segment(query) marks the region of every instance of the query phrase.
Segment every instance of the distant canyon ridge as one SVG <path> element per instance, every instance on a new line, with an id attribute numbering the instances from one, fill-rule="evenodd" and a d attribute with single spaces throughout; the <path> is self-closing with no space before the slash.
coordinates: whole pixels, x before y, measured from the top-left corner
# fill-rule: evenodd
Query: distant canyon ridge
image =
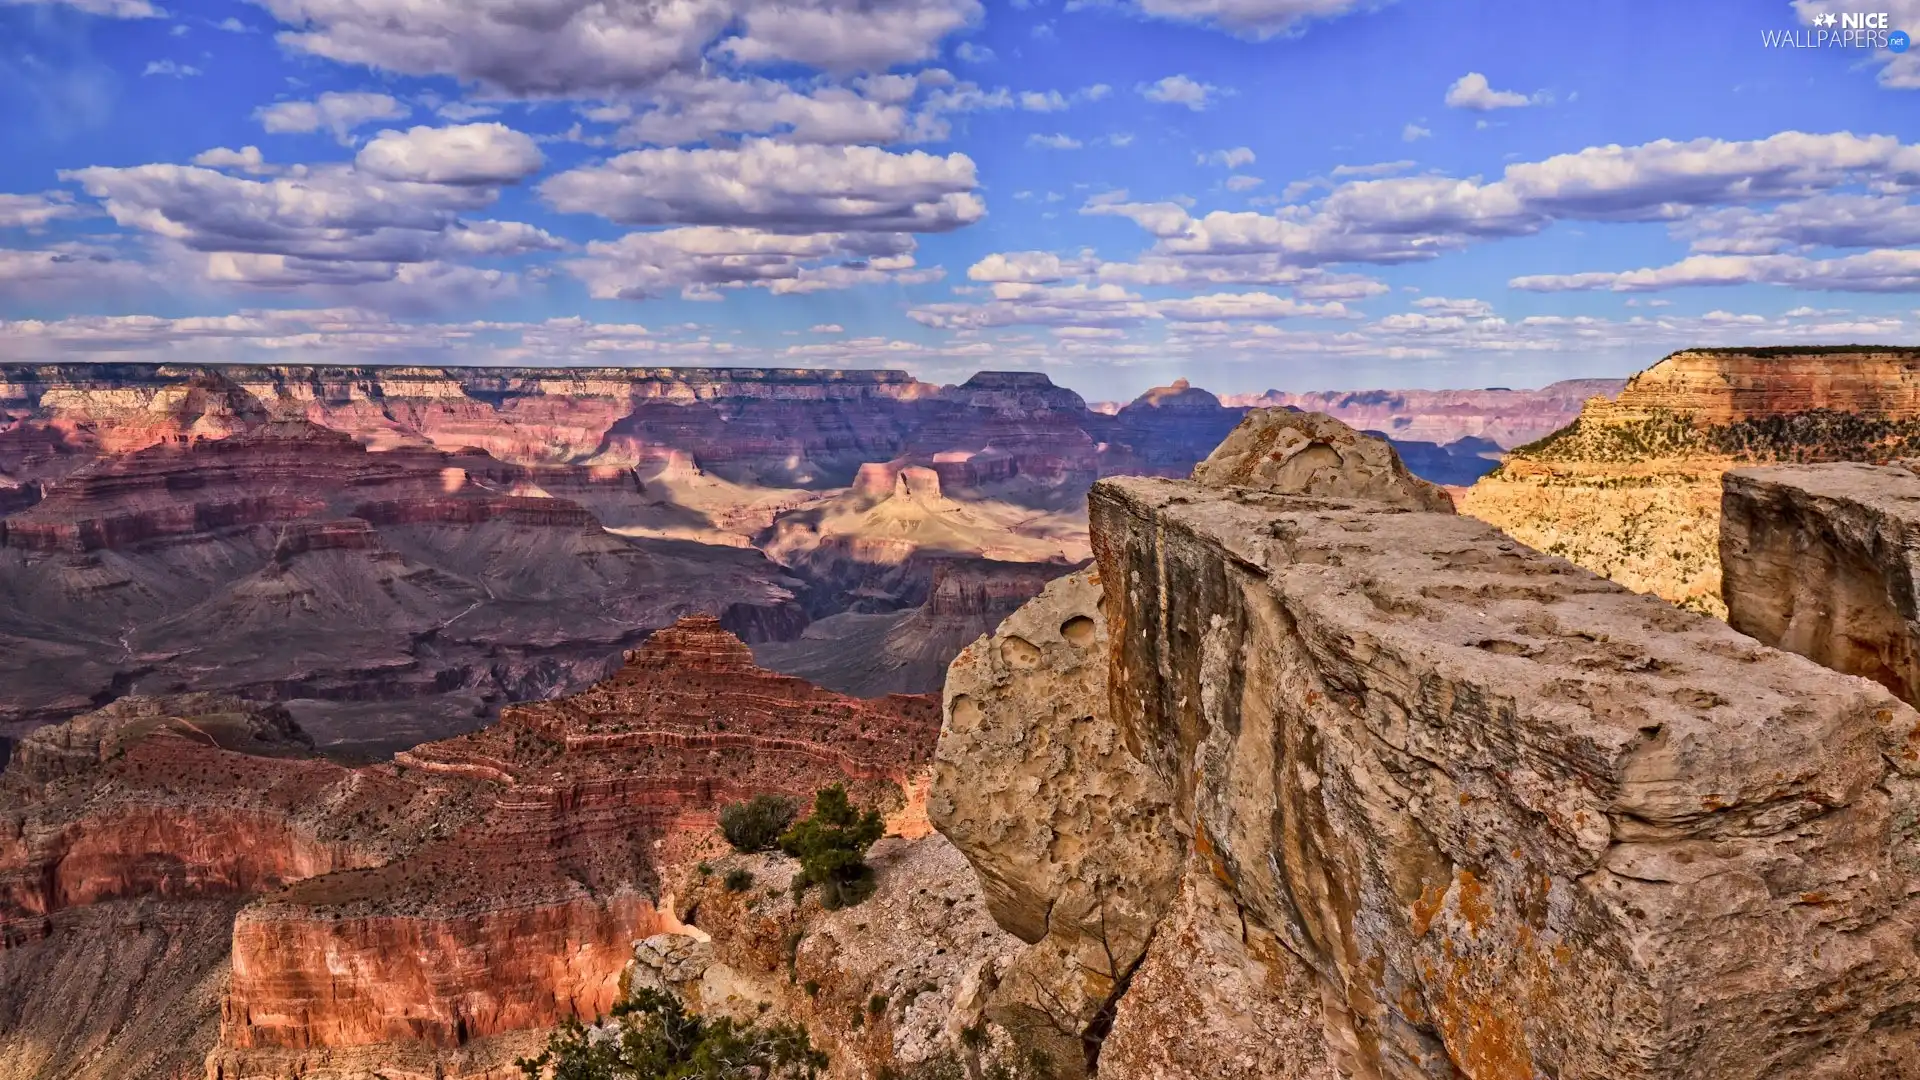
<path id="1" fill-rule="evenodd" d="M 983 372 L 954 387 L 920 382 L 904 372 L 777 369 L 320 367 L 106 364 L 0 365 L 0 741 L 131 694 L 217 690 L 285 705 L 329 753 L 373 757 L 484 725 L 503 703 L 572 693 L 613 672 L 626 649 L 685 614 L 713 614 L 772 667 L 857 695 L 935 691 L 948 659 L 1050 581 L 1089 558 L 1085 494 L 1104 475 L 1185 476 L 1253 406 L 1313 409 L 1391 437 L 1413 471 L 1440 483 L 1467 484 L 1495 466 L 1501 449 L 1551 433 L 1620 383 L 1590 379 L 1535 390 L 1391 391 L 1221 398 L 1181 381 L 1122 405 L 1095 408 L 1038 372 Z"/>

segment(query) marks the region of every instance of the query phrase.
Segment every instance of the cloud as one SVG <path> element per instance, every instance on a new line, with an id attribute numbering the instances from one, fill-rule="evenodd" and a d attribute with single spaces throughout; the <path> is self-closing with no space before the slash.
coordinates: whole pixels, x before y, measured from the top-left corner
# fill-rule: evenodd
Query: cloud
<path id="1" fill-rule="evenodd" d="M 742 64 L 796 63 L 834 72 L 875 71 L 935 57 L 943 37 L 976 23 L 983 12 L 978 0 L 897 0 L 881 5 L 859 0 L 678 0 L 674 3 L 604 2 L 600 0 L 504 0 L 479 6 L 450 0 L 260 0 L 286 28 L 278 38 L 290 48 L 351 65 L 364 65 L 402 74 L 447 76 L 518 97 L 596 97 L 646 90 L 669 74 L 699 74 L 709 50 Z"/>
<path id="2" fill-rule="evenodd" d="M 1686 287 L 1773 284 L 1805 290 L 1868 292 L 1920 292 L 1920 249 L 1882 249 L 1831 259 L 1816 259 L 1792 255 L 1694 255 L 1667 266 L 1626 271 L 1524 276 L 1511 279 L 1510 287 L 1539 292 L 1606 290 L 1621 292 L 1652 291 Z"/>
<path id="3" fill-rule="evenodd" d="M 62 243 L 34 250 L 0 248 L 0 301 L 31 301 L 42 302 L 82 298 L 97 301 L 105 295 L 150 284 L 153 278 L 148 268 L 96 244 Z"/>
<path id="4" fill-rule="evenodd" d="M 883 71 L 896 65 L 934 58 L 944 36 L 977 23 L 984 11 L 978 0 L 891 0 L 883 5 L 851 0 L 759 0 L 740 4 L 744 33 L 721 44 L 721 50 L 743 63 L 795 62 L 830 71 Z"/>
<path id="5" fill-rule="evenodd" d="M 1198 155 L 1196 163 L 1217 165 L 1230 169 L 1235 169 L 1245 165 L 1254 163 L 1256 159 L 1254 151 L 1246 146 L 1224 149 Z"/>
<path id="6" fill-rule="evenodd" d="M 481 123 L 439 128 L 416 126 L 403 133 L 386 129 L 361 149 L 355 159 L 356 168 L 368 174 L 388 180 L 438 184 L 495 186 L 514 183 L 539 170 L 545 159 L 531 138 L 500 123 Z"/>
<path id="7" fill-rule="evenodd" d="M 72 202 L 71 197 L 62 191 L 42 194 L 12 194 L 0 193 L 0 229 L 20 229 L 37 230 L 55 220 L 77 216 L 81 212 Z"/>
<path id="8" fill-rule="evenodd" d="M 1701 139 L 1683 143 L 1662 140 L 1633 147 L 1596 147 L 1535 162 L 1511 164 L 1497 182 L 1426 175 L 1381 178 L 1345 182 L 1310 206 L 1285 206 L 1272 213 L 1216 211 L 1197 217 L 1176 202 L 1137 203 L 1108 199 L 1088 202 L 1082 213 L 1127 216 L 1156 238 L 1153 254 L 1170 257 L 1265 255 L 1295 266 L 1316 266 L 1346 262 L 1391 263 L 1425 260 L 1488 239 L 1535 234 L 1557 220 L 1682 222 L 1713 207 L 1746 205 L 1814 195 L 1850 182 L 1895 187 L 1920 186 L 1920 150 L 1887 136 L 1783 134 L 1746 142 Z M 1814 214 L 1788 214 L 1778 227 L 1786 231 L 1797 221 L 1802 236 L 1840 239 L 1854 233 L 1852 221 L 1830 220 L 1827 232 L 1812 229 Z M 1742 226 L 1707 220 L 1702 235 Z M 1906 216 L 1896 215 L 1893 227 L 1907 228 Z M 1832 205 L 1821 211 L 1833 220 Z"/>
<path id="9" fill-rule="evenodd" d="M 1450 107 L 1479 111 L 1487 111 L 1504 108 L 1524 107 L 1536 103 L 1525 94 L 1509 91 L 1493 90 L 1485 76 L 1478 72 L 1469 72 L 1451 85 L 1445 96 L 1445 104 Z"/>
<path id="10" fill-rule="evenodd" d="M 228 16 L 215 25 L 215 28 L 225 32 L 234 33 L 248 33 L 252 30 L 243 22 L 236 17 Z"/>
<path id="11" fill-rule="evenodd" d="M 268 133 L 310 133 L 326 128 L 343 144 L 349 143 L 351 131 L 362 125 L 373 121 L 402 119 L 410 114 L 411 108 L 387 94 L 366 92 L 325 92 L 313 101 L 294 101 L 278 103 L 255 110 L 255 115 Z"/>
<path id="12" fill-rule="evenodd" d="M 1241 192 L 1251 190 L 1265 183 L 1262 178 L 1242 174 L 1228 177 L 1224 184 L 1229 191 Z"/>
<path id="13" fill-rule="evenodd" d="M 192 159 L 192 164 L 215 169 L 236 169 L 249 173 L 258 174 L 271 171 L 261 152 L 256 146 L 248 145 L 237 151 L 226 147 L 216 147 L 203 152 Z"/>
<path id="14" fill-rule="evenodd" d="M 967 276 L 974 281 L 997 282 L 1051 283 L 1082 275 L 1090 271 L 1094 264 L 1087 259 L 1064 259 L 1056 253 L 1038 251 L 992 253 L 970 267 Z"/>
<path id="15" fill-rule="evenodd" d="M 1084 144 L 1079 140 L 1064 134 L 1029 134 L 1025 144 L 1031 148 L 1035 148 L 1059 150 L 1073 150 L 1083 148 Z"/>
<path id="16" fill-rule="evenodd" d="M 1476 299 L 1454 299 L 1442 297 L 1424 297 L 1414 301 L 1414 306 L 1434 315 L 1470 317 L 1484 317 L 1493 315 L 1492 306 L 1484 301 Z"/>
<path id="17" fill-rule="evenodd" d="M 166 15 L 164 11 L 146 0 L 0 0 L 0 6 L 65 6 L 94 16 L 124 19 L 158 18 Z"/>
<path id="18" fill-rule="evenodd" d="M 1824 194 L 1766 209 L 1735 207 L 1690 215 L 1671 226 L 1674 236 L 1688 240 L 1694 253 L 1761 254 L 1815 247 L 1862 248 L 1920 245 L 1920 207 L 1894 195 Z"/>
<path id="19" fill-rule="evenodd" d="M 903 140 L 916 132 L 905 104 L 919 86 L 916 80 L 895 75 L 862 82 L 859 88 L 824 86 L 801 91 L 775 80 L 672 76 L 650 91 L 637 116 L 629 105 L 587 111 L 588 118 L 603 121 L 627 120 L 617 137 L 625 144 L 678 145 L 714 141 L 721 137 L 778 134 L 782 141 L 827 144 L 885 143 Z"/>
<path id="20" fill-rule="evenodd" d="M 563 212 L 596 214 L 623 224 L 672 224 L 749 226 L 783 232 L 868 231 L 942 232 L 970 224 L 984 216 L 973 160 L 961 154 L 894 153 L 874 147 L 801 146 L 754 139 L 735 149 L 653 149 L 628 152 L 599 165 L 585 166 L 547 178 L 538 189 L 549 204 Z"/>
<path id="21" fill-rule="evenodd" d="M 1431 137 L 1431 130 L 1413 123 L 1407 123 L 1403 129 L 1402 134 L 1402 141 L 1412 142 Z"/>
<path id="22" fill-rule="evenodd" d="M 918 283 L 936 279 L 941 272 L 915 267 L 913 236 L 903 233 L 844 233 L 784 234 L 755 229 L 699 226 L 629 234 L 617 240 L 589 243 L 586 257 L 566 262 L 566 269 L 584 283 L 593 298 L 641 300 L 677 291 L 687 300 L 715 297 L 718 289 L 760 287 L 776 294 L 800 294 L 888 281 Z"/>
<path id="23" fill-rule="evenodd" d="M 202 74 L 201 69 L 190 65 L 181 64 L 170 59 L 147 62 L 142 72 L 143 77 L 160 76 L 178 78 L 196 77 Z"/>
<path id="24" fill-rule="evenodd" d="M 1144 83 L 1137 86 L 1137 91 L 1148 100 L 1159 103 L 1182 105 L 1194 111 L 1201 111 L 1209 106 L 1212 96 L 1219 91 L 1218 87 L 1191 79 L 1183 74 L 1175 74 L 1149 84 Z"/>
<path id="25" fill-rule="evenodd" d="M 914 320 L 938 329 L 976 329 L 1018 325 L 1118 327 L 1153 321 L 1184 323 L 1288 319 L 1297 317 L 1348 318 L 1353 314 L 1337 300 L 1315 303 L 1263 293 L 1221 293 L 1175 299 L 1149 300 L 1115 283 L 1068 283 L 1002 280 L 990 285 L 990 300 L 980 304 L 947 303 L 922 305 L 907 312 Z"/>
<path id="26" fill-rule="evenodd" d="M 963 42 L 955 48 L 954 56 L 962 62 L 971 63 L 986 63 L 994 59 L 995 55 L 994 51 L 990 48 L 970 42 Z"/>
<path id="27" fill-rule="evenodd" d="M 1414 166 L 1415 162 L 1411 160 L 1399 160 L 1363 165 L 1354 165 L 1344 164 L 1336 166 L 1331 172 L 1331 176 L 1335 178 L 1362 177 L 1369 178 L 1394 175 L 1406 171 Z"/>
<path id="28" fill-rule="evenodd" d="M 821 324 L 817 324 L 809 328 L 809 333 L 822 334 L 840 334 L 845 333 L 844 327 L 838 324 L 832 323 L 825 323 Z"/>
<path id="29" fill-rule="evenodd" d="M 512 273 L 462 265 L 459 260 L 563 249 L 564 243 L 535 226 L 517 222 L 465 219 L 460 213 L 489 205 L 497 194 L 491 188 L 390 181 L 341 165 L 295 167 L 269 179 L 250 179 L 196 166 L 152 164 L 123 168 L 94 167 L 61 174 L 100 201 L 118 224 L 150 235 L 169 280 L 200 279 L 225 286 L 260 289 L 299 289 L 311 297 L 418 310 L 502 297 L 517 292 L 520 280 Z M 249 155 L 224 151 L 244 162 Z"/>
<path id="30" fill-rule="evenodd" d="M 1131 6 L 1147 16 L 1175 21 L 1196 23 L 1222 29 L 1240 36 L 1261 39 L 1302 31 L 1309 20 L 1334 18 L 1371 5 L 1368 0 L 1132 0 Z"/>

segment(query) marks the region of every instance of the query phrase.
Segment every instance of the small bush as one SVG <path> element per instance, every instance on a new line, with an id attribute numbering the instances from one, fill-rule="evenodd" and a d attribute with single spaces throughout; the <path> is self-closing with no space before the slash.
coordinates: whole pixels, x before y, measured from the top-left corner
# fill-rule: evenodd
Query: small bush
<path id="1" fill-rule="evenodd" d="M 753 873 L 745 868 L 735 868 L 727 873 L 722 881 L 725 889 L 731 892 L 744 892 L 752 886 L 754 879 Z"/>
<path id="2" fill-rule="evenodd" d="M 745 802 L 730 804 L 719 812 L 719 826 L 724 837 L 738 852 L 755 853 L 773 850 L 798 813 L 794 800 L 782 796 L 762 794 Z"/>
<path id="3" fill-rule="evenodd" d="M 617 1024 L 614 1038 L 594 1038 L 578 1019 L 568 1018 L 537 1057 L 517 1059 L 515 1063 L 527 1080 L 539 1080 L 550 1075 L 558 1080 L 688 1080 L 692 1078 L 747 1076 L 776 1080 L 800 1080 L 817 1077 L 828 1063 L 826 1056 L 813 1048 L 804 1028 L 790 1022 L 764 1026 L 722 1018 L 710 1020 L 688 1012 L 679 998 L 652 988 L 644 988 L 613 1009 Z"/>
<path id="4" fill-rule="evenodd" d="M 843 785 L 836 784 L 817 792 L 812 814 L 789 828 L 778 840 L 782 849 L 800 860 L 801 871 L 795 878 L 796 896 L 811 884 L 822 887 L 822 904 L 828 911 L 859 903 L 872 893 L 872 872 L 863 859 L 867 851 L 884 833 L 884 825 L 877 811 L 870 809 L 863 811 L 851 804 Z"/>
<path id="5" fill-rule="evenodd" d="M 888 995 L 877 993 L 872 995 L 868 1003 L 868 1013 L 875 1018 L 882 1016 L 886 1012 L 889 1002 Z"/>

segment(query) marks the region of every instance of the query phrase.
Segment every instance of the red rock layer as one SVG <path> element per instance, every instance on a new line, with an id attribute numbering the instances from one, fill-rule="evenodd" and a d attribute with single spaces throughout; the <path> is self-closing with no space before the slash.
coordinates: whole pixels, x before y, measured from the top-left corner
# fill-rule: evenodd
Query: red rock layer
<path id="1" fill-rule="evenodd" d="M 1838 347 L 1829 349 L 1692 350 L 1675 353 L 1630 379 L 1612 407 L 1596 410 L 1604 420 L 1631 420 L 1659 411 L 1691 414 L 1698 425 L 1715 425 L 1822 409 L 1902 421 L 1920 419 L 1920 349 Z"/>
<path id="2" fill-rule="evenodd" d="M 312 878 L 246 910 L 238 923 L 222 1044 L 230 1049 L 350 1046 L 392 1041 L 422 1041 L 444 1047 L 607 1008 L 632 941 L 656 929 L 654 848 L 681 827 L 709 828 L 719 805 L 765 791 L 805 796 L 833 781 L 850 780 L 869 799 L 929 761 L 939 726 L 938 704 L 925 695 L 853 700 L 755 667 L 747 647 L 711 616 L 692 616 L 651 636 L 611 679 L 570 698 L 508 707 L 495 727 L 395 755 L 395 770 L 415 784 L 476 784 L 492 802 L 480 816 L 385 865 Z"/>

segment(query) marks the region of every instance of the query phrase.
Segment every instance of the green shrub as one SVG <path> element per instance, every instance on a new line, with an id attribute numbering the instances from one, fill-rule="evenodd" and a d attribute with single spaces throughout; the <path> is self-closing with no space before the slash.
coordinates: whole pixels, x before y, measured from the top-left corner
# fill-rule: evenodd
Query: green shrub
<path id="1" fill-rule="evenodd" d="M 821 886 L 823 907 L 832 910 L 858 903 L 872 893 L 872 871 L 863 860 L 867 851 L 885 832 L 879 813 L 871 808 L 863 811 L 851 804 L 843 785 L 836 784 L 817 792 L 812 815 L 794 824 L 779 838 L 780 848 L 800 860 L 801 869 L 795 880 L 796 896 L 808 886 Z"/>
<path id="2" fill-rule="evenodd" d="M 724 887 L 731 892 L 743 892 L 750 888 L 754 880 L 753 872 L 745 868 L 735 868 L 727 873 L 723 880 Z"/>
<path id="3" fill-rule="evenodd" d="M 749 1076 L 775 1080 L 808 1080 L 818 1077 L 827 1064 L 826 1055 L 814 1049 L 804 1028 L 790 1022 L 763 1026 L 721 1018 L 711 1020 L 690 1013 L 676 996 L 651 988 L 645 988 L 615 1007 L 616 1037 L 595 1039 L 578 1020 L 570 1018 L 550 1036 L 547 1046 L 539 1056 L 514 1062 L 528 1080 L 680 1080 L 703 1080 Z"/>
<path id="4" fill-rule="evenodd" d="M 723 836 L 736 850 L 745 853 L 773 851 L 798 812 L 793 800 L 783 796 L 762 794 L 745 802 L 730 804 L 719 812 L 719 825 Z"/>

